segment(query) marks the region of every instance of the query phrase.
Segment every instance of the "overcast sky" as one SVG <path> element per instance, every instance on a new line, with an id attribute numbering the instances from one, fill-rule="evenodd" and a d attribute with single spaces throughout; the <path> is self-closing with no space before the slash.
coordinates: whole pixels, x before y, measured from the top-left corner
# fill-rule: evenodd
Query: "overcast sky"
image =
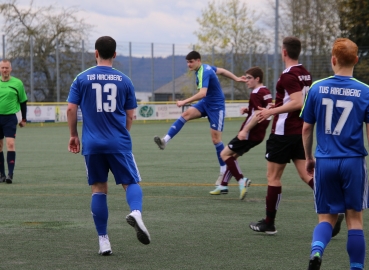
<path id="1" fill-rule="evenodd" d="M 210 0 L 64 0 L 60 1 L 48 0 L 34 0 L 34 6 L 47 6 L 53 4 L 56 6 L 71 7 L 79 7 L 81 10 L 80 15 L 85 19 L 87 23 L 94 25 L 94 30 L 90 37 L 90 41 L 94 42 L 99 37 L 105 35 L 113 36 L 118 42 L 135 42 L 173 44 L 194 44 L 197 40 L 194 34 L 198 26 L 196 19 L 201 16 L 202 12 L 206 7 Z M 239 0 L 245 2 L 250 10 L 258 10 L 259 13 L 270 11 L 269 4 L 271 0 Z M 30 0 L 18 0 L 18 4 L 25 5 L 29 5 Z M 214 0 L 218 2 L 224 2 L 221 0 Z M 7 0 L 0 0 L 2 3 Z"/>

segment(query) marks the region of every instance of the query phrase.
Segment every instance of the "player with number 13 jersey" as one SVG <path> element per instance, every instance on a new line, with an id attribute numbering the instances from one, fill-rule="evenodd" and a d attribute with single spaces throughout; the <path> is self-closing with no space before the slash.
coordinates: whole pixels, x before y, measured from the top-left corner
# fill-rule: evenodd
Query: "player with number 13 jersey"
<path id="1" fill-rule="evenodd" d="M 82 111 L 90 116 L 87 118 L 83 118 L 82 149 L 82 154 L 86 155 L 106 153 L 121 153 L 133 150 L 129 132 L 126 128 L 126 110 L 136 109 L 137 105 L 133 85 L 130 79 L 123 73 L 111 67 L 103 66 L 95 66 L 79 74 L 72 83 L 67 101 L 79 105 Z"/>

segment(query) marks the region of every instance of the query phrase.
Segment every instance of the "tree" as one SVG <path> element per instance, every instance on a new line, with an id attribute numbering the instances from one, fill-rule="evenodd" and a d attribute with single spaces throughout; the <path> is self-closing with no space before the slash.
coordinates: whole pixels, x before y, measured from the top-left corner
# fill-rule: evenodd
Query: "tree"
<path id="1" fill-rule="evenodd" d="M 65 100 L 72 80 L 81 70 L 81 63 L 77 61 L 81 54 L 81 42 L 83 39 L 87 40 L 87 31 L 91 26 L 85 23 L 83 19 L 78 19 L 77 14 L 79 10 L 74 7 L 68 8 L 56 7 L 52 5 L 44 7 L 34 7 L 31 0 L 29 7 L 25 9 L 20 7 L 16 0 L 10 0 L 9 2 L 0 4 L 0 13 L 4 19 L 4 25 L 3 30 L 7 40 L 7 57 L 13 61 L 13 71 L 24 83 L 30 98 L 30 79 L 29 75 L 30 65 L 30 40 L 33 39 L 34 65 L 34 76 L 35 86 L 34 97 L 36 101 L 56 101 L 56 86 L 57 82 L 56 69 L 56 45 L 58 44 L 60 54 L 59 59 L 60 64 L 59 67 L 61 76 L 60 77 L 61 100 Z"/>
<path id="2" fill-rule="evenodd" d="M 281 21 L 281 32 L 282 36 L 288 36 L 292 35 L 301 39 L 302 45 L 302 53 L 300 59 L 301 62 L 310 69 L 314 79 L 325 77 L 332 74 L 329 59 L 333 42 L 340 34 L 339 24 L 340 20 L 337 10 L 338 10 L 337 0 L 281 0 Z"/>
<path id="3" fill-rule="evenodd" d="M 251 63 L 261 65 L 261 61 L 266 57 L 260 54 L 268 52 L 269 39 L 257 25 L 258 17 L 254 11 L 249 11 L 246 4 L 236 0 L 225 0 L 221 3 L 217 3 L 213 0 L 202 12 L 202 16 L 196 20 L 200 27 L 195 33 L 198 39 L 195 50 L 199 50 L 206 60 L 215 65 L 231 69 L 232 58 L 229 58 L 233 55 L 233 72 L 238 75 L 244 74 L 244 71 L 248 68 Z M 244 99 L 248 98 L 245 85 L 237 83 L 234 86 L 237 92 L 238 98 Z M 222 81 L 222 85 L 229 85 L 230 81 Z"/>
<path id="4" fill-rule="evenodd" d="M 358 0 L 338 0 L 339 13 L 340 19 L 340 29 L 343 37 L 348 38 L 357 44 L 359 48 L 359 62 L 356 66 L 354 70 L 354 76 L 360 80 L 364 81 L 365 83 L 369 83 L 368 66 L 369 68 L 369 27 L 368 29 L 369 21 L 369 0 L 356 1 Z"/>

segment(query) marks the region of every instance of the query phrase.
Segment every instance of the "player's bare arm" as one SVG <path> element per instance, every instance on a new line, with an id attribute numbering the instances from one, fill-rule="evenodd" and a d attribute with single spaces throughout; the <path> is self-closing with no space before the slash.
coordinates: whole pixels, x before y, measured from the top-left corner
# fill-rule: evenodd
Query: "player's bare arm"
<path id="1" fill-rule="evenodd" d="M 177 100 L 176 104 L 177 104 L 178 107 L 181 107 L 188 103 L 192 103 L 193 102 L 201 99 L 205 97 L 207 92 L 207 88 L 201 88 L 198 93 L 197 93 L 191 97 L 184 100 Z"/>
<path id="2" fill-rule="evenodd" d="M 246 77 L 244 76 L 238 77 L 231 72 L 225 69 L 221 68 L 217 68 L 216 74 L 219 75 L 221 75 L 231 79 L 237 82 L 246 82 Z"/>
<path id="3" fill-rule="evenodd" d="M 126 110 L 126 128 L 129 132 L 130 131 L 132 124 L 134 116 L 134 109 L 130 109 L 132 110 Z"/>
<path id="4" fill-rule="evenodd" d="M 261 110 L 261 111 L 258 115 L 259 123 L 263 121 L 273 115 L 284 113 L 292 112 L 294 111 L 301 110 L 303 105 L 303 98 L 301 93 L 300 91 L 294 93 L 290 95 L 290 101 L 278 107 L 272 107 L 272 106 L 268 109 L 260 107 L 257 108 Z"/>
<path id="5" fill-rule="evenodd" d="M 302 136 L 305 153 L 306 159 L 306 170 L 309 175 L 312 176 L 314 175 L 315 163 L 312 150 L 313 142 L 313 136 L 314 126 L 315 125 L 304 122 L 302 130 Z"/>
<path id="6" fill-rule="evenodd" d="M 78 105 L 70 103 L 68 103 L 67 113 L 68 127 L 69 125 L 70 134 L 70 138 L 68 147 L 68 151 L 72 152 L 73 153 L 79 153 L 80 151 L 80 143 L 78 135 L 77 124 L 77 115 Z"/>
<path id="7" fill-rule="evenodd" d="M 366 123 L 366 133 L 368 144 L 369 142 L 369 123 Z"/>

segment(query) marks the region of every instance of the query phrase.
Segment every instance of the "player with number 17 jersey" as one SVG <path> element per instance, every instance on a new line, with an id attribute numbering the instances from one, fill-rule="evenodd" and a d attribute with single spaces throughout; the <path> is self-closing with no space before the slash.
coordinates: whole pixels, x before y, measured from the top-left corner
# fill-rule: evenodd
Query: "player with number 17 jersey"
<path id="1" fill-rule="evenodd" d="M 369 108 L 368 104 L 369 96 L 369 86 L 359 81 L 352 77 L 335 75 L 315 82 L 308 94 L 302 111 L 301 116 L 305 122 L 312 124 L 316 123 L 317 145 L 315 153 L 315 158 L 342 158 L 367 156 L 367 152 L 364 145 L 363 138 L 363 123 L 369 123 Z M 321 106 L 316 106 L 313 104 L 321 104 Z"/>
<path id="2" fill-rule="evenodd" d="M 137 105 L 133 84 L 129 78 L 121 72 L 111 67 L 105 66 L 95 66 L 79 74 L 72 83 L 67 101 L 71 103 L 79 105 L 82 111 L 90 117 L 83 118 L 82 147 L 82 155 L 132 152 L 132 145 L 129 131 L 126 128 L 126 110 L 136 109 Z"/>
<path id="3" fill-rule="evenodd" d="M 275 106 L 278 107 L 290 101 L 289 96 L 294 93 L 301 91 L 302 95 L 302 98 L 304 98 L 312 83 L 312 77 L 310 73 L 300 64 L 289 67 L 284 70 L 279 79 L 276 86 L 276 95 Z M 291 112 L 278 114 L 274 116 L 271 132 L 272 134 L 281 135 L 297 135 L 302 133 L 303 120 L 299 117 L 301 110 Z"/>

